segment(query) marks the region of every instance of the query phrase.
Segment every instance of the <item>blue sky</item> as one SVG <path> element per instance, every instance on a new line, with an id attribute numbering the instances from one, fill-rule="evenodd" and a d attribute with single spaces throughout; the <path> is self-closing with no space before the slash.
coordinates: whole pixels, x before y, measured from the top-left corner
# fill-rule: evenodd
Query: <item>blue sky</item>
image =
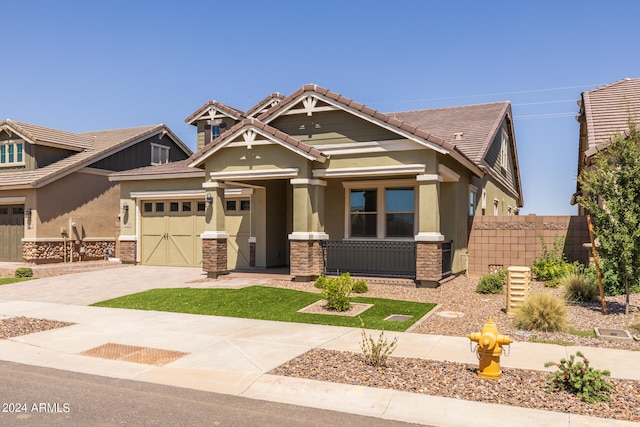
<path id="1" fill-rule="evenodd" d="M 314 83 L 384 112 L 510 100 L 512 104 L 525 203 L 522 214 L 573 214 L 577 211 L 567 203 L 575 188 L 578 134 L 576 101 L 582 91 L 628 77 L 638 77 L 637 30 L 640 2 L 632 0 L 604 1 L 395 1 L 358 0 L 288 1 L 93 1 L 61 0 L 57 1 L 3 0 L 0 30 L 2 97 L 0 119 L 8 118 L 75 132 L 165 123 L 194 149 L 196 129 L 183 123 L 185 118 L 211 98 L 246 111 L 271 92 L 290 93 L 307 83 Z"/>

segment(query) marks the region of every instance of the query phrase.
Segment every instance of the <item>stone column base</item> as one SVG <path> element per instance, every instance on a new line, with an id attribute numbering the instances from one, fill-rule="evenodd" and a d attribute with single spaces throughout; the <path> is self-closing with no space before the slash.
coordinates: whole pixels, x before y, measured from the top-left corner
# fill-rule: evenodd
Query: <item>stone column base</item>
<path id="1" fill-rule="evenodd" d="M 136 264 L 136 258 L 137 242 L 132 240 L 118 240 L 118 249 L 117 256 L 123 264 Z"/>
<path id="2" fill-rule="evenodd" d="M 321 240 L 290 240 L 290 274 L 294 277 L 294 281 L 310 281 L 314 280 L 322 274 L 324 270 L 324 261 Z"/>
<path id="3" fill-rule="evenodd" d="M 439 286 L 439 282 L 442 278 L 442 242 L 434 242 L 416 241 L 416 286 L 434 288 Z"/>
<path id="4" fill-rule="evenodd" d="M 228 273 L 227 258 L 227 238 L 217 238 L 209 239 L 203 237 L 202 242 L 203 266 L 203 270 L 206 271 L 209 278 L 217 278 L 219 275 Z"/>

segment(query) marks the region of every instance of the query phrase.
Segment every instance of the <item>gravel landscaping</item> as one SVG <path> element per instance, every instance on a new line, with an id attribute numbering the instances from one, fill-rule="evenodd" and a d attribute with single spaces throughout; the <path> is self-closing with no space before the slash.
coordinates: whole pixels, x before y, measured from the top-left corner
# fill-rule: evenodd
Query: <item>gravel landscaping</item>
<path id="1" fill-rule="evenodd" d="M 73 323 L 44 319 L 30 318 L 22 316 L 17 317 L 13 317 L 0 320 L 0 339 L 6 339 L 38 332 L 40 332 L 72 325 Z"/>

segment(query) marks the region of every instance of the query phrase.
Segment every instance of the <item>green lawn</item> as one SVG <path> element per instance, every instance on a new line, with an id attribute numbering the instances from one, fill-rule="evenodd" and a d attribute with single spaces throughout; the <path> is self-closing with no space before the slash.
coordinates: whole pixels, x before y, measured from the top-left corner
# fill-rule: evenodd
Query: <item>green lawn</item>
<path id="1" fill-rule="evenodd" d="M 30 280 L 31 280 L 35 279 L 31 277 L 29 278 L 18 278 L 12 277 L 14 278 L 0 278 L 0 285 L 10 284 L 12 283 Z"/>
<path id="2" fill-rule="evenodd" d="M 361 327 L 360 317 L 364 322 L 366 328 L 396 331 L 404 331 L 432 309 L 436 304 L 363 297 L 352 297 L 351 301 L 375 305 L 358 316 L 354 317 L 325 314 L 300 313 L 296 311 L 323 298 L 320 294 L 287 289 L 258 286 L 252 286 L 241 289 L 198 289 L 190 288 L 168 289 L 155 289 L 93 304 L 94 306 L 188 313 L 305 323 L 355 327 Z M 401 314 L 414 316 L 409 320 L 400 322 L 383 320 L 391 314 Z"/>

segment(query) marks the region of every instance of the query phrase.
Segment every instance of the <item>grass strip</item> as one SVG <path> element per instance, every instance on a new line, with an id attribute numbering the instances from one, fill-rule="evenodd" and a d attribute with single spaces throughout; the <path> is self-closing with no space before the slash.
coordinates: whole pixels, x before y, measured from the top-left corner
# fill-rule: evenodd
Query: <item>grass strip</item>
<path id="1" fill-rule="evenodd" d="M 36 279 L 31 277 L 27 278 L 19 278 L 13 277 L 11 278 L 0 278 L 0 285 L 10 284 L 13 283 L 31 280 L 32 280 Z"/>
<path id="2" fill-rule="evenodd" d="M 368 303 L 375 305 L 356 317 L 326 314 L 299 313 L 298 310 L 322 299 L 320 294 L 295 290 L 260 286 L 252 286 L 240 289 L 199 289 L 193 288 L 155 289 L 93 304 L 94 306 L 187 313 L 291 322 L 354 327 L 361 327 L 360 317 L 367 328 L 394 331 L 404 331 L 431 310 L 436 304 L 375 298 L 359 297 L 350 298 L 352 302 Z M 399 322 L 383 320 L 392 314 L 411 315 L 411 319 Z"/>

